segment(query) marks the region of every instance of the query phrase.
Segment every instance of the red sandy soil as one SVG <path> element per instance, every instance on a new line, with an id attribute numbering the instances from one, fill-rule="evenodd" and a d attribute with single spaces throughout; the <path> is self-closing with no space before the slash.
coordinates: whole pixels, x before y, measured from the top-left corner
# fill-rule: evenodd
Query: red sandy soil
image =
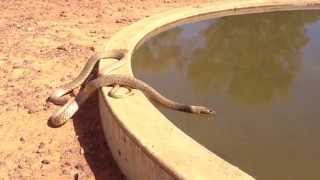
<path id="1" fill-rule="evenodd" d="M 206 0 L 85 0 L 0 0 L 0 7 L 0 154 L 0 179 L 111 179 L 118 180 L 125 179 L 112 157 L 101 128 L 96 96 L 92 97 L 82 108 L 71 121 L 61 128 L 52 128 L 47 125 L 48 118 L 57 107 L 45 101 L 53 89 L 73 79 L 78 74 L 88 58 L 94 51 L 101 50 L 110 37 L 118 30 L 138 20 L 159 12 L 177 7 L 197 4 Z"/>

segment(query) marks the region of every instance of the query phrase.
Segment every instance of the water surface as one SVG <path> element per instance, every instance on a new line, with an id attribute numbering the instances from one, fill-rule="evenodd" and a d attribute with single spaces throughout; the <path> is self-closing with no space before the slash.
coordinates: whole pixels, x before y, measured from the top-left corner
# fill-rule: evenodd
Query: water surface
<path id="1" fill-rule="evenodd" d="M 182 130 L 213 152 L 258 179 L 269 180 L 315 180 L 320 179 L 320 143 L 318 139 L 320 135 L 320 94 L 320 11 L 293 11 L 224 17 L 219 19 L 214 19 L 183 25 L 160 34 L 147 41 L 136 51 L 132 65 L 135 76 L 147 82 L 166 96 L 178 101 L 190 104 L 199 104 L 211 107 L 217 111 L 217 116 L 212 118 L 173 111 L 157 106 L 163 114 Z"/>

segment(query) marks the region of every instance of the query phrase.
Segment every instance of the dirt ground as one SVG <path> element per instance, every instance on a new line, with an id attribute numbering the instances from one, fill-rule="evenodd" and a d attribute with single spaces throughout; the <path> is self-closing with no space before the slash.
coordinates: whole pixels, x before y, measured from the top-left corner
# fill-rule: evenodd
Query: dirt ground
<path id="1" fill-rule="evenodd" d="M 204 0 L 0 0 L 0 140 L 0 179 L 112 179 L 116 180 L 125 179 L 113 159 L 102 133 L 96 97 L 92 97 L 82 108 L 71 121 L 61 128 L 52 128 L 47 125 L 48 118 L 57 107 L 45 101 L 54 88 L 71 80 L 78 74 L 89 56 L 95 51 L 100 50 L 112 35 L 121 28 L 138 20 L 164 10 L 204 2 Z"/>

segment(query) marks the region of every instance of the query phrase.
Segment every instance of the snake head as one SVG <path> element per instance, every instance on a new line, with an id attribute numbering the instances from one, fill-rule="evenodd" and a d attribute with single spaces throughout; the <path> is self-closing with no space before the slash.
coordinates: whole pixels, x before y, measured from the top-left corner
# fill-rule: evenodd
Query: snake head
<path id="1" fill-rule="evenodd" d="M 215 111 L 203 106 L 192 106 L 192 108 L 191 108 L 193 113 L 202 114 L 210 114 L 215 115 L 216 113 L 216 111 Z"/>

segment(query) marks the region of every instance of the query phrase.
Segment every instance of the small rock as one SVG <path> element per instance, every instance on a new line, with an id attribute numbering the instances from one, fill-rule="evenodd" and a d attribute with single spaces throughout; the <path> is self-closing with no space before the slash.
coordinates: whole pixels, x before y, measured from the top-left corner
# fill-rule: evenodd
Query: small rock
<path id="1" fill-rule="evenodd" d="M 101 38 L 104 39 L 108 39 L 108 36 L 103 35 Z"/>
<path id="2" fill-rule="evenodd" d="M 18 167 L 19 169 L 23 169 L 23 166 L 19 164 Z"/>
<path id="3" fill-rule="evenodd" d="M 66 51 L 68 51 L 66 47 L 63 45 L 58 46 L 56 49 Z"/>
<path id="4" fill-rule="evenodd" d="M 64 165 L 69 166 L 71 166 L 71 163 L 67 161 L 64 163 Z"/>
<path id="5" fill-rule="evenodd" d="M 38 147 L 39 149 L 43 149 L 45 147 L 45 143 L 41 142 L 40 143 Z"/>
<path id="6" fill-rule="evenodd" d="M 34 152 L 38 154 L 44 153 L 42 152 L 44 151 L 40 151 L 39 149 Z"/>
<path id="7" fill-rule="evenodd" d="M 121 23 L 123 22 L 119 19 L 117 19 L 116 18 L 115 23 Z"/>
<path id="8" fill-rule="evenodd" d="M 45 159 L 46 160 L 42 160 L 41 163 L 44 164 L 50 164 L 50 161 Z"/>
<path id="9" fill-rule="evenodd" d="M 119 12 L 125 10 L 125 8 L 123 7 L 120 7 L 117 9 Z"/>
<path id="10" fill-rule="evenodd" d="M 20 137 L 19 141 L 20 139 L 20 142 L 25 142 L 25 141 L 24 137 Z"/>
<path id="11" fill-rule="evenodd" d="M 92 45 L 91 47 L 90 45 L 89 50 L 94 51 L 95 51 L 95 49 Z"/>
<path id="12" fill-rule="evenodd" d="M 79 163 L 78 162 L 75 166 L 75 168 L 79 170 L 83 170 L 84 169 L 82 165 Z"/>
<path id="13" fill-rule="evenodd" d="M 63 10 L 62 12 L 60 12 L 59 16 L 62 17 L 67 17 L 67 16 Z"/>
<path id="14" fill-rule="evenodd" d="M 22 107 L 23 105 L 23 103 L 22 102 L 18 102 L 18 103 L 14 105 L 17 107 Z"/>
<path id="15" fill-rule="evenodd" d="M 74 151 L 71 149 L 67 149 L 66 152 L 72 153 Z"/>

